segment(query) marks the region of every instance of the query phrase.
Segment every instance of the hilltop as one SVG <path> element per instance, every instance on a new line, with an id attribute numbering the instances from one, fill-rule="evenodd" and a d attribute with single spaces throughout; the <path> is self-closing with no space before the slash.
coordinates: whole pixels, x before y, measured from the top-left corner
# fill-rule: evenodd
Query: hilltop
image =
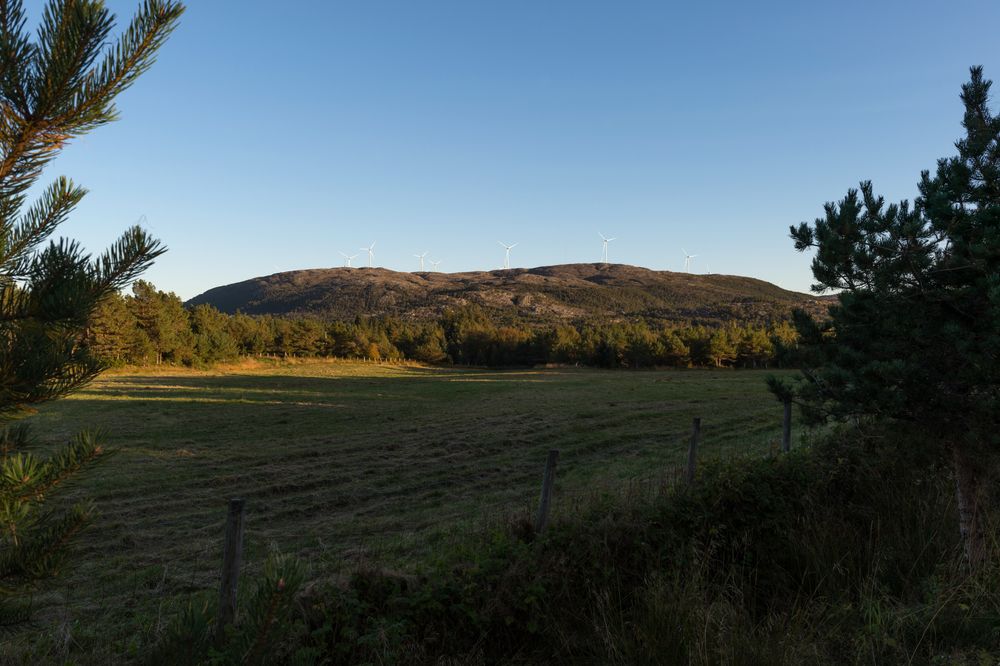
<path id="1" fill-rule="evenodd" d="M 464 273 L 420 272 L 398 272 L 382 268 L 336 268 L 300 270 L 273 274 L 213 288 L 189 300 L 188 305 L 207 303 L 226 313 L 315 316 L 327 319 L 352 319 L 358 316 L 392 316 L 418 320 L 435 318 L 447 309 L 478 304 L 499 321 L 519 319 L 530 322 L 574 322 L 597 318 L 613 320 L 643 318 L 650 320 L 707 323 L 729 320 L 767 320 L 785 315 L 797 306 L 815 312 L 824 311 L 826 299 L 786 290 L 759 279 L 721 274 L 702 275 L 653 270 L 629 265 L 588 263 Z"/>

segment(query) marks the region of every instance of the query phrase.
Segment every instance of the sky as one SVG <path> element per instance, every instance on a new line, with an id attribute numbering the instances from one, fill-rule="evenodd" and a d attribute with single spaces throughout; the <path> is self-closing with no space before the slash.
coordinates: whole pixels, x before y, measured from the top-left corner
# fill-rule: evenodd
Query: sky
<path id="1" fill-rule="evenodd" d="M 337 266 L 375 240 L 375 265 L 417 271 L 423 251 L 445 271 L 493 270 L 503 265 L 501 242 L 512 244 L 513 268 L 600 260 L 601 233 L 612 237 L 609 260 L 661 270 L 683 270 L 683 249 L 694 255 L 691 271 L 754 276 L 800 292 L 811 285 L 810 256 L 795 252 L 787 228 L 822 215 L 823 205 L 868 179 L 889 201 L 914 197 L 920 172 L 952 153 L 962 131 L 959 92 L 971 65 L 983 65 L 1000 90 L 1000 3 L 994 1 L 910 2 L 719 2 L 384 0 L 265 2 L 261 0 L 189 0 L 187 11 L 151 70 L 117 100 L 122 119 L 76 140 L 46 171 L 39 185 L 65 174 L 91 191 L 60 231 L 97 255 L 138 219 L 170 248 L 143 277 L 186 300 L 210 288 L 280 271 Z M 108 0 L 124 28 L 139 0 Z M 42 0 L 28 0 L 29 22 L 36 26 Z"/>

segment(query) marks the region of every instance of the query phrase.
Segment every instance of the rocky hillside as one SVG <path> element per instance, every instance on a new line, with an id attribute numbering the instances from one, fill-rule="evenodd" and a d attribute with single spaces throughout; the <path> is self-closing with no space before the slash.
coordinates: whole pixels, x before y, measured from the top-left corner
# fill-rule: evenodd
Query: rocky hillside
<path id="1" fill-rule="evenodd" d="M 785 290 L 758 279 L 726 275 L 701 275 L 651 270 L 634 266 L 593 263 L 465 273 L 397 272 L 382 268 L 332 268 L 283 272 L 211 289 L 189 301 L 189 305 L 208 303 L 227 313 L 290 315 L 308 314 L 330 319 L 388 315 L 409 319 L 429 319 L 448 309 L 472 304 L 480 306 L 497 319 L 541 322 L 641 318 L 666 321 L 711 323 L 729 319 L 760 320 L 786 316 L 794 306 L 817 312 L 825 311 L 825 299 Z"/>

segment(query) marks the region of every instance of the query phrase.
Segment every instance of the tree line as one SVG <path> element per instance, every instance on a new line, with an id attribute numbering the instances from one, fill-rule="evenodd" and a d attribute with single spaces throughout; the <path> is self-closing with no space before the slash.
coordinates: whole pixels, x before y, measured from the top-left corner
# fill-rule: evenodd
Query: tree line
<path id="1" fill-rule="evenodd" d="M 128 295 L 115 293 L 105 298 L 92 319 L 86 335 L 86 343 L 92 353 L 109 365 L 204 364 L 255 356 L 363 358 L 381 360 L 490 366 L 522 366 L 542 364 L 574 364 L 602 367 L 769 367 L 787 365 L 798 337 L 790 321 L 767 323 L 727 323 L 721 326 L 679 325 L 634 321 L 539 325 L 498 323 L 476 305 L 448 310 L 432 321 L 408 321 L 393 317 L 357 318 L 352 321 L 325 321 L 318 318 L 228 315 L 205 303 L 187 309 L 179 297 L 156 289 L 152 284 L 139 280 Z"/>

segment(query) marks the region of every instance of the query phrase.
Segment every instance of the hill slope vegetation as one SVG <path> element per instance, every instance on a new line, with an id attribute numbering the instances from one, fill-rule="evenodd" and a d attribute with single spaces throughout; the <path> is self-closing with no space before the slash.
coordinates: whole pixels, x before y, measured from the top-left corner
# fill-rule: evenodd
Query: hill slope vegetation
<path id="1" fill-rule="evenodd" d="M 795 306 L 816 312 L 826 310 L 822 299 L 782 289 L 763 280 L 729 275 L 700 275 L 652 270 L 635 266 L 593 263 L 465 273 L 397 272 L 382 268 L 341 268 L 301 270 L 274 274 L 208 290 L 189 301 L 188 305 L 209 304 L 226 313 L 285 315 L 313 315 L 331 319 L 351 319 L 357 316 L 390 316 L 422 320 L 434 319 L 450 308 L 478 305 L 499 321 L 516 319 L 532 322 L 574 322 L 596 318 L 617 320 L 640 318 L 655 321 L 712 323 L 731 320 L 756 321 L 785 317 Z"/>

